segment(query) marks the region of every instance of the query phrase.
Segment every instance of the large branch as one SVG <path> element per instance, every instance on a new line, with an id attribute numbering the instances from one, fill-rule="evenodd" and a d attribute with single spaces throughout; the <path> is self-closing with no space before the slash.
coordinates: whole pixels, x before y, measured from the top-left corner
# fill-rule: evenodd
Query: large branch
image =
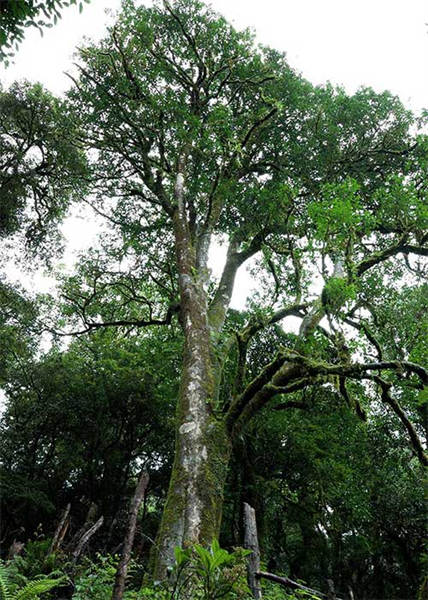
<path id="1" fill-rule="evenodd" d="M 274 107 L 265 115 L 259 119 L 254 122 L 245 135 L 241 143 L 241 147 L 243 150 L 248 143 L 252 136 L 256 131 L 258 129 L 265 123 L 273 116 L 278 112 L 278 108 Z"/>
<path id="2" fill-rule="evenodd" d="M 313 361 L 296 352 L 281 352 L 276 359 L 266 366 L 261 372 L 231 404 L 226 419 L 227 426 L 232 435 L 236 435 L 241 429 L 270 399 L 279 394 L 286 394 L 294 392 L 319 382 L 325 382 L 328 376 L 334 375 L 356 379 L 365 379 L 371 371 L 393 370 L 397 372 L 407 371 L 417 375 L 424 384 L 428 383 L 428 373 L 423 367 L 408 361 L 383 361 L 368 363 L 341 364 L 335 365 Z"/>
<path id="3" fill-rule="evenodd" d="M 428 248 L 423 246 L 419 246 L 407 243 L 407 234 L 400 239 L 398 243 L 382 251 L 374 253 L 374 254 L 360 262 L 356 268 L 356 274 L 359 276 L 372 267 L 400 253 L 407 254 L 411 253 L 423 256 L 428 256 Z"/>
<path id="4" fill-rule="evenodd" d="M 255 236 L 246 249 L 239 252 L 237 250 L 237 242 L 232 240 L 229 245 L 226 261 L 220 280 L 219 284 L 209 307 L 208 316 L 210 325 L 213 331 L 217 333 L 222 329 L 233 291 L 236 275 L 239 268 L 243 263 L 260 250 L 264 239 L 267 234 L 267 231 L 261 231 Z"/>
<path id="5" fill-rule="evenodd" d="M 229 430 L 233 435 L 239 432 L 243 425 L 275 395 L 289 393 L 305 387 L 311 383 L 308 375 L 300 363 L 293 360 L 294 354 L 282 350 L 273 361 L 264 367 L 257 377 L 252 380 L 241 394 L 232 401 L 226 417 L 226 423 Z"/>
<path id="6" fill-rule="evenodd" d="M 296 303 L 277 310 L 273 315 L 266 319 L 258 319 L 253 322 L 250 322 L 238 335 L 243 341 L 248 342 L 255 334 L 269 326 L 273 325 L 290 316 L 294 316 L 300 318 L 304 318 L 302 312 L 308 307 L 308 303 Z"/>
<path id="7" fill-rule="evenodd" d="M 307 359 L 301 356 L 301 361 L 306 365 L 309 374 L 336 375 L 353 378 L 359 378 L 365 373 L 371 371 L 392 370 L 400 372 L 404 370 L 418 375 L 421 380 L 424 384 L 428 384 L 428 372 L 421 366 L 415 363 L 408 361 L 382 361 L 370 363 L 353 363 L 349 365 L 335 365 L 312 363 Z"/>
<path id="8" fill-rule="evenodd" d="M 281 585 L 288 588 L 296 590 L 301 590 L 312 598 L 329 598 L 328 595 L 303 585 L 288 578 L 284 576 L 280 576 L 267 572 L 259 571 L 255 573 L 256 578 L 264 578 L 273 582 Z M 336 600 L 340 600 L 341 599 L 336 596 Z"/>
<path id="9" fill-rule="evenodd" d="M 396 372 L 407 372 L 418 376 L 424 384 L 428 384 L 428 373 L 422 366 L 408 361 L 383 361 L 381 348 L 367 327 L 357 324 L 377 350 L 379 361 L 368 363 L 353 363 L 331 364 L 314 361 L 297 352 L 281 352 L 274 361 L 265 367 L 257 377 L 231 402 L 226 418 L 228 428 L 233 437 L 274 395 L 291 393 L 320 381 L 326 381 L 328 376 L 336 375 L 342 378 L 361 379 L 368 378 L 368 373 L 375 371 L 392 370 Z M 299 341 L 296 347 L 301 352 L 301 346 L 314 331 L 320 327 L 320 321 L 328 312 L 322 292 L 309 312 L 304 316 L 299 335 Z M 416 250 L 422 254 L 426 253 L 426 249 L 407 244 L 407 240 L 403 236 L 399 243 L 361 262 L 357 269 L 358 274 L 398 253 Z M 334 268 L 333 278 L 345 279 L 342 261 L 338 259 Z M 411 432 L 411 425 L 396 405 L 392 405 L 390 400 L 391 405 Z M 258 330 L 259 326 L 255 324 L 247 328 L 247 334 L 250 335 Z M 296 312 L 301 312 L 299 306 Z M 354 322 L 349 323 L 355 327 Z"/>
<path id="10" fill-rule="evenodd" d="M 275 325 L 280 333 L 285 333 L 278 325 L 280 321 L 289 316 L 294 316 L 303 318 L 301 311 L 305 309 L 307 304 L 295 304 L 282 308 L 266 319 L 256 318 L 250 319 L 247 325 L 241 331 L 233 333 L 227 341 L 222 349 L 222 361 L 224 362 L 232 347 L 236 342 L 238 347 L 238 363 L 235 376 L 234 391 L 235 394 L 240 394 L 243 389 L 246 372 L 247 352 L 249 343 L 251 339 L 256 333 L 269 326 Z"/>
<path id="11" fill-rule="evenodd" d="M 392 385 L 378 376 L 374 376 L 370 378 L 381 386 L 382 395 L 381 396 L 384 403 L 388 404 L 401 421 L 408 433 L 411 443 L 420 462 L 423 466 L 428 466 L 428 457 L 416 431 L 406 414 L 397 400 L 392 397 L 390 391 Z"/>

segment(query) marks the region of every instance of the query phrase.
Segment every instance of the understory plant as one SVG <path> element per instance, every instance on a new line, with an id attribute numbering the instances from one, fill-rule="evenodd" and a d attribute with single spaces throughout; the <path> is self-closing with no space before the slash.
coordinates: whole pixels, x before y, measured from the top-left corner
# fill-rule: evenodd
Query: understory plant
<path id="1" fill-rule="evenodd" d="M 179 547 L 175 547 L 175 563 L 173 567 L 167 584 L 157 585 L 141 588 L 142 599 L 165 600 L 243 600 L 251 597 L 246 583 L 244 558 L 250 551 L 238 548 L 231 552 L 221 548 L 215 539 L 207 550 L 199 544 L 184 549 Z"/>
<path id="2" fill-rule="evenodd" d="M 86 557 L 80 566 L 81 567 L 74 580 L 74 592 L 71 600 L 110 600 L 114 583 L 117 568 L 118 558 L 117 556 L 97 554 L 95 561 Z M 133 581 L 132 581 L 138 570 L 138 566 L 135 561 L 131 561 L 128 570 L 128 587 L 131 588 L 124 593 L 124 600 L 137 600 L 140 596 Z"/>
<path id="3" fill-rule="evenodd" d="M 45 594 L 51 590 L 64 584 L 67 578 L 64 576 L 54 577 L 44 576 L 42 575 L 30 581 L 27 581 L 22 587 L 13 582 L 9 576 L 8 569 L 4 564 L 0 563 L 0 600 L 38 600 L 41 595 Z"/>

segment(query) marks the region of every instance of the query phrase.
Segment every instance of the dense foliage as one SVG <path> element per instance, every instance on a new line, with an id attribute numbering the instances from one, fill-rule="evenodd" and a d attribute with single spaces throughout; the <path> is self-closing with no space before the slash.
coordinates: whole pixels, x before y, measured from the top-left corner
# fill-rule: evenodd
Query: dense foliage
<path id="1" fill-rule="evenodd" d="M 1 428 L 2 538 L 15 556 L 6 566 L 10 578 L 67 575 L 68 586 L 61 593 L 76 600 L 109 598 L 127 525 L 127 510 L 142 466 L 150 472 L 150 483 L 140 510 L 126 598 L 248 598 L 243 572 L 243 539 L 243 501 L 256 508 L 263 563 L 268 570 L 289 575 L 325 592 L 332 580 L 339 594 L 364 599 L 413 598 L 424 583 L 424 507 L 421 469 L 426 465 L 426 291 L 428 139 L 419 120 L 392 95 L 363 88 L 351 96 L 330 85 L 314 87 L 291 68 L 281 53 L 256 45 L 249 31 L 239 32 L 198 0 L 155 3 L 150 9 L 126 0 L 118 20 L 99 44 L 79 49 L 77 75 L 65 99 L 57 99 L 38 85 L 16 84 L 0 94 L 0 193 L 0 234 L 7 250 L 25 238 L 26 257 L 43 254 L 58 291 L 35 297 L 1 279 L 0 343 L 7 349 L 0 361 L 0 379 L 7 398 Z M 72 273 L 54 267 L 57 227 L 71 207 L 91 209 L 100 232 L 97 244 L 81 255 Z M 257 283 L 243 310 L 231 306 L 237 272 L 246 266 Z M 222 266 L 212 250 L 224 246 L 226 255 Z M 266 598 L 285 594 L 266 587 Z"/>

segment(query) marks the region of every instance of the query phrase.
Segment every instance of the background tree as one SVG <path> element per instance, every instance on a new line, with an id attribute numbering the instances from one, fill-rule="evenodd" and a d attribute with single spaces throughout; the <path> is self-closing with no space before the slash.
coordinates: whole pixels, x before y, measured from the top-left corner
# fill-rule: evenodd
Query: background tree
<path id="1" fill-rule="evenodd" d="M 83 155 L 73 142 L 73 126 L 62 108 L 62 103 L 39 84 L 15 83 L 6 91 L 0 90 L 0 192 L 2 200 L 0 210 L 0 237 L 4 239 L 19 231 L 23 236 L 28 247 L 37 247 L 44 251 L 46 257 L 52 256 L 53 248 L 52 244 L 40 248 L 41 243 L 55 239 L 56 227 L 65 214 L 71 200 L 79 198 L 85 184 L 84 173 L 85 164 Z"/>
<path id="2" fill-rule="evenodd" d="M 176 350 L 170 334 L 166 332 L 158 339 L 135 339 L 118 341 L 112 333 L 104 331 L 98 335 L 76 341 L 66 351 L 52 350 L 40 360 L 16 360 L 6 386 L 8 399 L 2 425 L 2 526 L 2 539 L 11 543 L 19 530 L 21 539 L 26 540 L 39 525 L 46 533 L 52 530 L 53 519 L 71 502 L 72 523 L 70 533 L 75 533 L 84 523 L 89 506 L 95 505 L 98 515 L 104 515 L 104 528 L 100 533 L 102 543 L 114 548 L 121 542 L 122 518 L 126 516 L 128 495 L 133 493 L 133 477 L 142 463 L 156 467 L 150 487 L 153 511 L 163 496 L 172 447 L 171 430 L 173 418 L 172 399 L 176 385 L 172 369 L 177 368 Z M 155 535 L 156 531 L 151 531 L 150 515 L 145 523 L 146 535 Z"/>
<path id="3" fill-rule="evenodd" d="M 18 360 L 31 360 L 38 346 L 39 338 L 37 331 L 36 321 L 38 314 L 35 302 L 30 300 L 22 289 L 12 285 L 3 278 L 0 278 L 0 344 L 2 349 L 0 361 L 0 385 L 3 386 L 11 377 Z"/>
<path id="4" fill-rule="evenodd" d="M 376 406 L 366 424 L 350 409 L 332 385 L 306 392 L 300 408 L 290 400 L 275 410 L 264 410 L 254 419 L 232 461 L 226 492 L 225 511 L 222 527 L 222 542 L 227 545 L 237 544 L 242 538 L 241 502 L 246 501 L 257 507 L 258 523 L 263 556 L 268 557 L 267 570 L 277 573 L 292 573 L 295 578 L 310 582 L 317 589 L 327 589 L 327 578 L 333 579 L 338 594 L 346 595 L 349 587 L 363 598 L 411 597 L 417 591 L 423 572 L 424 529 L 420 525 L 424 518 L 422 475 L 423 470 L 409 448 L 407 436 L 386 407 Z"/>

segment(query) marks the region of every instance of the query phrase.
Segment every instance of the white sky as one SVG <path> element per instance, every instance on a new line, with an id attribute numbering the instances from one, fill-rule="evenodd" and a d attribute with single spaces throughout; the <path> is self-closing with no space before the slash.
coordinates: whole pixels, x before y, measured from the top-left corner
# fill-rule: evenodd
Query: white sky
<path id="1" fill-rule="evenodd" d="M 254 27 L 259 41 L 286 52 L 290 63 L 314 84 L 329 81 L 343 85 L 350 93 L 361 85 L 369 85 L 380 91 L 387 89 L 400 96 L 404 103 L 415 110 L 428 106 L 428 1 L 421 0 L 212 0 L 211 5 L 239 28 Z M 52 29 L 45 29 L 43 39 L 36 29 L 29 29 L 12 68 L 0 70 L 0 80 L 7 84 L 15 79 L 23 77 L 42 82 L 53 92 L 61 92 L 69 86 L 69 81 L 62 73 L 70 68 L 74 48 L 85 35 L 96 39 L 102 36 L 108 19 L 104 9 L 119 9 L 121 0 L 91 0 L 80 15 L 76 6 L 63 10 L 63 19 Z"/>
<path id="2" fill-rule="evenodd" d="M 286 52 L 289 63 L 313 83 L 330 82 L 343 85 L 350 94 L 361 85 L 370 85 L 377 91 L 388 89 L 399 96 L 406 105 L 416 111 L 428 106 L 428 0 L 212 0 L 211 5 L 239 28 L 253 27 L 260 42 Z M 91 0 L 80 15 L 76 6 L 63 10 L 63 17 L 55 27 L 45 30 L 43 39 L 37 30 L 29 29 L 12 66 L 6 69 L 0 65 L 0 81 L 6 86 L 16 79 L 25 78 L 31 81 L 40 81 L 54 93 L 61 93 L 71 85 L 64 72 L 72 70 L 72 56 L 74 49 L 84 35 L 98 40 L 104 33 L 106 24 L 111 20 L 105 13 L 105 9 L 119 9 L 121 0 Z M 68 263 L 72 253 L 87 245 L 94 236 L 94 228 L 87 220 L 74 217 L 67 222 L 63 230 L 69 241 Z M 233 304 L 241 304 L 251 283 L 243 272 L 236 285 L 240 295 Z M 42 279 L 38 277 L 35 284 L 43 288 Z"/>

